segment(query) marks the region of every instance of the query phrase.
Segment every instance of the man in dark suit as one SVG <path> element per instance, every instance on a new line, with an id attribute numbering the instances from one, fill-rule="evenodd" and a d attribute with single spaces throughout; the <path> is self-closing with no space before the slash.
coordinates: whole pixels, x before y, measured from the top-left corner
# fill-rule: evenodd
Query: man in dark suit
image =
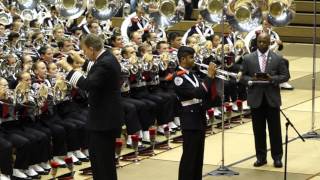
<path id="1" fill-rule="evenodd" d="M 257 41 L 257 51 L 244 56 L 243 67 L 242 71 L 243 75 L 241 81 L 247 85 L 249 85 L 248 90 L 248 104 L 251 108 L 252 120 L 255 142 L 256 156 L 257 160 L 254 164 L 255 167 L 260 167 L 267 163 L 266 129 L 266 121 L 268 124 L 271 146 L 271 152 L 274 163 L 274 167 L 278 168 L 282 167 L 282 161 L 281 161 L 283 153 L 280 120 L 280 112 L 281 100 L 279 84 L 287 81 L 290 77 L 288 69 L 286 67 L 282 58 L 269 49 L 270 43 L 270 35 L 264 32 L 259 35 Z M 262 80 L 269 83 L 260 84 L 253 82 L 256 80 Z M 260 73 L 260 75 L 256 76 Z"/>
<path id="2" fill-rule="evenodd" d="M 178 70 L 175 74 L 173 79 L 174 83 L 174 89 L 178 97 L 180 106 L 179 109 L 183 140 L 183 152 L 180 163 L 179 172 L 179 180 L 202 180 L 202 174 L 203 160 L 205 137 L 207 100 L 216 100 L 217 92 L 214 79 L 216 72 L 216 67 L 214 64 L 210 64 L 208 70 L 208 75 L 203 82 L 199 79 L 190 71 L 194 65 L 194 57 L 195 51 L 190 47 L 183 46 L 179 48 L 178 53 L 179 65 Z"/>
<path id="3" fill-rule="evenodd" d="M 73 85 L 88 92 L 89 115 L 87 125 L 89 140 L 89 151 L 93 175 L 93 180 L 116 180 L 117 178 L 115 162 L 115 138 L 119 135 L 123 118 L 123 112 L 120 100 L 120 74 L 121 70 L 120 65 L 112 53 L 103 49 L 103 43 L 99 37 L 93 34 L 89 34 L 82 40 L 84 53 L 91 61 L 84 61 L 78 54 L 74 53 L 70 54 L 73 59 L 84 64 L 83 68 L 88 71 L 87 77 L 82 76 L 81 72 L 73 70 L 66 62 L 66 60 L 61 60 L 60 64 L 68 73 L 66 79 Z"/>

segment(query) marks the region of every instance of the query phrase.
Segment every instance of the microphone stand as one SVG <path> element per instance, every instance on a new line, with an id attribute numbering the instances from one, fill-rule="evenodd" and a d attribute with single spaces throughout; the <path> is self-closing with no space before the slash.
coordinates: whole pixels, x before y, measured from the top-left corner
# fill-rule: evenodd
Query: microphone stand
<path id="1" fill-rule="evenodd" d="M 317 15 L 316 8 L 316 0 L 313 1 L 314 5 L 313 10 L 314 10 L 313 35 L 313 65 L 312 82 L 312 110 L 311 127 L 311 131 L 305 134 L 304 137 L 307 138 L 315 138 L 320 139 L 320 134 L 315 131 L 315 95 L 316 77 L 316 42 L 317 38 L 316 33 L 317 35 L 316 20 L 316 13 Z"/>
<path id="2" fill-rule="evenodd" d="M 225 118 L 224 111 L 224 81 L 222 78 L 222 90 L 221 103 L 222 101 L 221 110 L 221 115 L 222 125 L 221 123 L 222 128 L 221 132 L 222 136 L 222 152 L 221 165 L 219 168 L 208 173 L 208 175 L 213 176 L 230 176 L 239 175 L 239 173 L 232 170 L 225 166 L 225 136 L 224 138 L 225 134 L 224 122 Z M 224 51 L 225 40 L 224 42 L 224 23 L 225 19 L 224 8 L 224 3 L 222 3 L 222 16 L 221 20 L 222 28 L 222 49 L 221 53 L 222 65 L 223 68 L 225 64 L 224 61 L 225 54 Z"/>
<path id="3" fill-rule="evenodd" d="M 285 145 L 285 163 L 284 167 L 285 165 L 284 176 L 284 180 L 287 180 L 287 160 L 288 144 L 288 129 L 290 125 L 298 135 L 299 138 L 304 142 L 305 142 L 305 140 L 300 134 L 292 123 L 286 115 L 281 109 L 280 107 L 279 109 L 281 113 L 285 118 L 287 122 L 286 123 L 285 125 L 286 127 Z"/>

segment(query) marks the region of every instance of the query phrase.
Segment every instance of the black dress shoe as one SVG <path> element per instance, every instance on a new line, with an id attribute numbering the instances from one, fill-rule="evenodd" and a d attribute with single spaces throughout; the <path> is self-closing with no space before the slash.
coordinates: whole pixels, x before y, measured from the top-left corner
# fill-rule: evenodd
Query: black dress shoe
<path id="1" fill-rule="evenodd" d="M 89 162 L 89 158 L 77 158 L 82 162 Z"/>
<path id="2" fill-rule="evenodd" d="M 83 163 L 79 160 L 73 163 L 75 165 L 81 165 Z"/>
<path id="3" fill-rule="evenodd" d="M 268 163 L 267 162 L 266 160 L 258 160 L 252 165 L 255 167 L 260 167 Z"/>
<path id="4" fill-rule="evenodd" d="M 274 167 L 277 168 L 282 168 L 283 166 L 282 161 L 280 160 L 274 160 Z"/>

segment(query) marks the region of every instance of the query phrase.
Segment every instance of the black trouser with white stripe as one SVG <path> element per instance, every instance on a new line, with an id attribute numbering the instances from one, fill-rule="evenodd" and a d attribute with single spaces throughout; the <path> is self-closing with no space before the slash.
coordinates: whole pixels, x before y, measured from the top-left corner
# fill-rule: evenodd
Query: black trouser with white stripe
<path id="1" fill-rule="evenodd" d="M 130 103 L 131 102 L 127 101 L 127 98 L 122 98 L 121 104 L 122 104 L 124 110 L 125 118 L 125 124 L 127 128 L 127 131 L 128 135 L 131 135 L 137 132 L 142 129 L 140 123 L 138 114 L 137 109 L 135 105 L 136 104 Z"/>
<path id="2" fill-rule="evenodd" d="M 134 105 L 138 114 L 138 119 L 140 123 L 142 130 L 144 131 L 148 130 L 150 126 L 154 125 L 156 117 L 156 103 L 153 102 L 153 101 L 146 99 L 136 99 L 132 98 L 128 95 L 123 94 L 121 95 L 126 96 L 124 99 L 126 102 Z"/>
<path id="3" fill-rule="evenodd" d="M 34 151 L 37 150 L 38 146 L 36 142 L 34 141 L 29 140 L 26 136 L 26 134 L 20 133 L 15 133 L 11 132 L 4 127 L 2 133 L 0 133 L 0 136 L 12 144 L 12 145 L 16 150 L 16 158 L 14 164 L 14 168 L 19 169 L 27 169 L 29 165 L 32 165 L 30 160 L 33 155 L 34 155 Z M 2 173 L 10 175 L 12 174 L 12 171 L 11 160 L 7 159 L 3 163 L 6 164 L 10 161 L 10 166 L 2 167 L 0 167 Z M 10 153 L 10 156 L 6 157 L 11 159 L 12 155 L 12 149 Z M 3 122 L 2 127 L 4 124 L 8 124 Z M 2 165 L 2 160 L 1 158 L 0 161 Z M 37 153 L 41 153 L 39 150 Z M 5 151 L 5 152 L 9 153 L 6 151 Z"/>
<path id="4" fill-rule="evenodd" d="M 171 119 L 170 118 L 170 114 L 165 114 L 170 111 L 168 110 L 170 107 L 173 108 L 168 104 L 170 103 L 166 98 L 162 97 L 159 95 L 149 93 L 146 87 L 139 87 L 141 88 L 136 88 L 132 89 L 132 97 L 136 98 L 137 99 L 145 101 L 145 99 L 147 100 L 154 101 L 152 102 L 156 103 L 156 112 L 157 124 L 160 125 L 165 124 L 173 120 Z"/>
<path id="5" fill-rule="evenodd" d="M 55 115 L 51 117 L 43 115 L 38 121 L 33 128 L 37 129 L 37 130 L 41 131 L 47 135 L 47 136 L 52 138 L 52 156 L 63 156 L 67 154 L 67 149 L 66 132 L 63 126 L 62 126 L 55 122 L 58 120 Z"/>
<path id="6" fill-rule="evenodd" d="M 11 175 L 12 173 L 12 146 L 11 142 L 8 141 L 3 138 L 3 134 L 2 136 L 0 132 L 0 167 L 1 173 L 7 175 Z"/>

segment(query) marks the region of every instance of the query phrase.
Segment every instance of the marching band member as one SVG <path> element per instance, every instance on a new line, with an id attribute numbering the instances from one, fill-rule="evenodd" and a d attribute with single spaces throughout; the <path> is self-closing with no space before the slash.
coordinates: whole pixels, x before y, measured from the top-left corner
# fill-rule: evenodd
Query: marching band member
<path id="1" fill-rule="evenodd" d="M 172 32 L 168 34 L 168 42 L 170 46 L 170 47 L 169 51 L 173 51 L 177 52 L 177 51 L 180 47 L 181 46 L 182 36 L 177 32 Z"/>
<path id="2" fill-rule="evenodd" d="M 155 62 L 157 61 L 153 58 L 152 51 L 152 47 L 148 44 L 144 43 L 143 46 L 139 46 L 140 53 L 142 57 L 143 63 L 146 63 L 144 64 L 150 67 L 143 70 L 143 76 L 147 86 L 148 90 L 151 94 L 156 95 L 160 97 L 164 100 L 166 109 L 163 109 L 167 115 L 167 119 L 165 122 L 161 122 L 159 118 L 158 122 L 157 120 L 158 124 L 163 126 L 159 126 L 158 131 L 162 133 L 162 127 L 168 124 L 170 129 L 172 133 L 175 133 L 177 126 L 173 123 L 174 117 L 174 106 L 176 103 L 176 96 L 172 96 L 172 94 L 166 93 L 160 86 L 160 82 L 158 73 L 159 73 L 160 66 L 160 62 Z"/>
<path id="3" fill-rule="evenodd" d="M 78 26 L 79 27 L 81 27 L 84 34 L 90 34 L 90 31 L 88 25 L 92 23 L 95 19 L 93 15 L 92 16 L 92 12 L 88 11 L 86 14 L 85 19 L 82 20 Z"/>
<path id="4" fill-rule="evenodd" d="M 58 18 L 59 14 L 55 6 L 52 6 L 50 9 L 50 17 L 45 18 L 43 22 L 44 28 L 49 29 L 53 29 L 55 26 L 61 24 L 59 25 L 63 25 Z"/>
<path id="5" fill-rule="evenodd" d="M 121 26 L 121 34 L 123 38 L 123 40 L 125 44 L 129 43 L 129 37 L 132 32 L 137 31 L 141 32 L 141 35 L 144 31 L 146 26 L 147 28 L 148 26 L 148 22 L 146 17 L 145 16 L 144 18 L 145 14 L 144 10 L 142 6 L 138 6 L 135 12 L 126 17 Z"/>
<path id="6" fill-rule="evenodd" d="M 50 166 L 48 164 L 48 160 L 50 160 L 51 155 L 50 140 L 51 136 L 49 136 L 45 133 L 35 128 L 36 122 L 35 115 L 38 109 L 37 108 L 36 101 L 34 97 L 34 91 L 30 90 L 32 81 L 29 72 L 21 72 L 18 76 L 18 86 L 22 86 L 25 92 L 20 92 L 23 94 L 21 102 L 17 102 L 16 108 L 17 118 L 16 123 L 4 124 L 2 125 L 9 131 L 18 134 L 27 138 L 32 144 L 32 149 L 28 163 L 29 165 L 28 169 L 23 171 L 26 175 L 35 178 L 39 177 L 39 174 L 46 174 L 50 170 Z"/>
<path id="7" fill-rule="evenodd" d="M 182 43 L 185 44 L 186 44 L 187 38 L 193 35 L 194 34 L 199 34 L 200 38 L 200 43 L 206 41 L 206 38 L 212 36 L 214 33 L 213 29 L 205 24 L 205 22 L 201 14 L 199 14 L 195 25 L 190 28 L 184 35 L 182 39 Z"/>
<path id="8" fill-rule="evenodd" d="M 156 116 L 158 116 L 159 112 L 159 104 L 151 99 L 146 97 L 142 98 L 137 97 L 136 95 L 140 92 L 144 91 L 146 87 L 146 82 L 145 82 L 142 74 L 142 70 L 139 64 L 134 48 L 131 46 L 126 46 L 122 49 L 121 53 L 124 59 L 128 59 L 130 64 L 132 65 L 132 68 L 137 68 L 136 72 L 131 71 L 129 79 L 130 88 L 131 92 L 130 92 L 129 96 L 125 93 L 121 94 L 125 97 L 130 97 L 130 102 L 134 104 L 138 107 L 142 105 L 146 111 L 140 113 L 140 117 L 142 129 L 142 135 L 143 141 L 147 142 L 150 141 L 149 135 L 148 128 L 155 123 Z M 141 104 L 141 103 L 136 101 L 132 101 L 132 99 L 141 101 L 145 104 Z M 148 96 L 147 94 L 146 96 L 150 97 L 152 95 Z"/>
<path id="9" fill-rule="evenodd" d="M 175 58 L 176 55 L 169 53 L 169 44 L 165 41 L 160 41 L 157 43 L 156 50 L 157 48 L 156 55 L 157 53 L 160 57 L 160 62 L 161 60 L 163 64 L 165 69 L 159 68 L 159 75 L 160 85 L 161 89 L 171 96 L 176 98 L 177 96 L 174 91 L 172 82 L 168 80 L 168 77 L 172 76 L 176 69 L 178 64 Z M 177 109 L 177 105 L 178 103 L 177 99 L 176 99 L 173 110 L 174 114 L 174 126 L 170 121 L 169 125 L 171 128 L 175 128 L 175 130 L 179 130 L 180 128 L 180 121 Z"/>
<path id="10" fill-rule="evenodd" d="M 111 36 L 110 41 L 110 46 L 118 48 L 124 48 L 124 44 L 123 37 L 122 38 L 121 34 L 115 33 Z"/>
<path id="11" fill-rule="evenodd" d="M 1 131 L 0 133 L 0 171 L 1 169 L 0 176 L 0 180 L 10 180 L 10 175 L 12 175 L 12 146 L 11 142 L 8 141 L 3 138 L 3 135 Z"/>
<path id="12" fill-rule="evenodd" d="M 1 103 L 0 106 L 0 110 L 2 115 L 0 119 L 0 147 L 1 145 L 0 152 L 0 168 L 2 175 L 0 173 L 0 179 L 9 180 L 11 175 L 13 179 L 14 178 L 29 178 L 23 171 L 28 168 L 32 152 L 32 142 L 23 135 L 20 135 L 9 130 L 8 126 L 12 126 L 8 123 L 13 124 L 18 122 L 14 122 L 15 118 L 12 110 L 13 106 L 8 104 L 13 100 L 12 97 L 8 97 L 8 83 L 5 79 L 1 77 L 0 80 L 0 99 Z M 14 163 L 12 157 L 12 147 L 16 148 L 16 157 Z"/>
<path id="13" fill-rule="evenodd" d="M 142 36 L 140 32 L 139 31 L 135 31 L 131 33 L 130 36 L 130 40 L 133 44 L 134 42 L 134 45 L 139 46 L 142 44 Z"/>
<path id="14" fill-rule="evenodd" d="M 97 20 L 93 20 L 92 22 L 88 24 L 88 26 L 90 33 L 98 35 L 101 30 L 101 28 L 98 21 Z"/>
<path id="15" fill-rule="evenodd" d="M 125 123 L 127 127 L 127 132 L 128 136 L 127 141 L 127 147 L 133 147 L 132 144 L 131 135 L 136 134 L 141 136 L 143 142 L 150 141 L 149 134 L 145 134 L 147 133 L 149 128 L 154 122 L 155 117 L 150 110 L 151 109 L 146 103 L 141 100 L 130 98 L 130 81 L 129 79 L 132 72 L 132 66 L 122 58 L 121 53 L 119 48 L 112 48 L 112 52 L 115 56 L 121 65 L 121 90 L 122 104 L 124 109 L 125 119 Z M 144 147 L 140 143 L 139 141 L 139 147 Z"/>
<path id="16" fill-rule="evenodd" d="M 67 147 L 66 153 L 60 153 L 63 155 L 58 155 L 53 159 L 59 163 L 65 156 L 71 157 L 76 165 L 80 165 L 82 161 L 83 162 L 87 162 L 88 160 L 87 156 L 80 151 L 80 149 L 85 150 L 86 148 L 85 136 L 84 127 L 84 123 L 80 120 L 82 118 L 72 117 L 72 113 L 77 112 L 77 108 L 73 108 L 75 107 L 74 103 L 70 102 L 71 100 L 70 93 L 62 92 L 63 93 L 67 93 L 63 99 L 57 100 L 54 110 L 53 116 L 51 117 L 55 124 L 57 124 L 61 126 L 65 129 L 66 133 L 66 149 Z M 62 76 L 58 72 L 57 65 L 54 63 L 50 63 L 48 66 L 48 71 L 49 77 L 48 79 L 51 83 L 53 87 L 59 79 L 64 80 Z"/>
<path id="17" fill-rule="evenodd" d="M 179 169 L 179 180 L 202 180 L 202 175 L 203 159 L 205 139 L 206 117 L 206 113 L 207 107 L 206 102 L 215 100 L 217 93 L 214 77 L 216 72 L 216 68 L 214 64 L 210 64 L 208 70 L 208 76 L 203 82 L 199 79 L 190 71 L 194 64 L 194 56 L 195 52 L 191 47 L 181 46 L 178 51 L 179 66 L 176 74 L 175 74 L 173 79 L 175 92 L 177 93 L 180 104 L 179 110 L 180 114 L 183 142 L 183 155 L 182 153 Z M 184 73 L 178 73 L 178 71 L 182 71 Z"/>

